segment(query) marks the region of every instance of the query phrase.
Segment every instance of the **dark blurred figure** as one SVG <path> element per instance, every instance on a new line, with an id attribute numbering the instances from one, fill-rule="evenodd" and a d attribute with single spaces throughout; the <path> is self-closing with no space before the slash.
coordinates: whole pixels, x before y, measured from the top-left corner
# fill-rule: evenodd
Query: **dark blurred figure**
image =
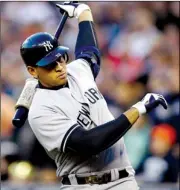
<path id="1" fill-rule="evenodd" d="M 20 159 L 19 154 L 19 150 L 18 146 L 14 143 L 8 140 L 5 140 L 1 141 L 1 154 L 0 158 L 1 162 L 1 181 L 5 181 L 9 180 L 10 175 L 9 174 L 8 168 L 10 164 L 14 162 L 19 160 Z"/>
<path id="2" fill-rule="evenodd" d="M 174 2 L 167 2 L 164 1 L 160 2 L 151 2 L 151 7 L 155 14 L 156 20 L 156 25 L 159 30 L 164 31 L 165 27 L 169 24 L 171 24 L 176 25 L 179 29 L 180 27 L 179 11 L 179 7 L 180 5 L 178 1 Z"/>

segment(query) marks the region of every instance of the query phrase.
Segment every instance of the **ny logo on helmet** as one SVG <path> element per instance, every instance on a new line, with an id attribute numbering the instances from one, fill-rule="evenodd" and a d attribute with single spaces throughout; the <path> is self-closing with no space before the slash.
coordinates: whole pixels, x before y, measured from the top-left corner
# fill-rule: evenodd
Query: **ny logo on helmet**
<path id="1" fill-rule="evenodd" d="M 47 42 L 43 42 L 42 44 L 45 48 L 47 52 L 53 48 L 53 46 L 50 41 L 45 41 Z"/>

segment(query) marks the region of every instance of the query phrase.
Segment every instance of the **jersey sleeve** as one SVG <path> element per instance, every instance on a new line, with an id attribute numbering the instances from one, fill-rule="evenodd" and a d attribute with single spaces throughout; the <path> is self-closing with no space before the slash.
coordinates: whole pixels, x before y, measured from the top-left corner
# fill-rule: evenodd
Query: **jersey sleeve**
<path id="1" fill-rule="evenodd" d="M 45 109 L 44 111 L 43 109 L 43 114 L 38 116 L 33 116 L 33 114 L 29 114 L 28 120 L 31 127 L 35 135 L 43 147 L 49 151 L 51 151 L 55 149 L 57 149 L 60 151 L 64 152 L 67 140 L 69 135 L 78 127 L 79 127 L 77 123 L 76 122 L 69 119 L 66 115 L 62 113 L 58 113 L 51 110 Z"/>

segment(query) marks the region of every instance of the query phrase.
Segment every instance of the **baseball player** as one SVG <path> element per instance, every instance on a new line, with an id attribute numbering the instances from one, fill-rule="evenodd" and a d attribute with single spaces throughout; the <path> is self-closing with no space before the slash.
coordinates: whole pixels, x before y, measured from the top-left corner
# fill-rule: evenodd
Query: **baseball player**
<path id="1" fill-rule="evenodd" d="M 139 189 L 134 176 L 135 173 L 128 158 L 123 138 L 122 136 L 126 133 L 141 115 L 146 113 L 160 105 L 167 109 L 167 104 L 165 99 L 161 95 L 150 93 L 145 96 L 143 100 L 137 103 L 115 120 L 108 108 L 106 102 L 96 85 L 95 80 L 99 72 L 101 61 L 94 28 L 93 19 L 89 6 L 85 4 L 58 4 L 61 12 L 67 12 L 70 18 L 74 17 L 78 19 L 79 29 L 75 50 L 75 60 L 67 64 L 68 60 L 68 47 L 58 46 L 58 41 L 51 35 L 47 33 L 36 33 L 25 40 L 21 46 L 21 55 L 25 63 L 30 74 L 38 80 L 38 87 L 34 96 L 29 112 L 28 119 L 33 132 L 48 154 L 55 162 L 57 166 L 57 175 L 61 180 L 61 189 L 73 190 L 77 189 L 90 190 L 105 190 L 109 189 L 116 190 L 135 190 Z"/>

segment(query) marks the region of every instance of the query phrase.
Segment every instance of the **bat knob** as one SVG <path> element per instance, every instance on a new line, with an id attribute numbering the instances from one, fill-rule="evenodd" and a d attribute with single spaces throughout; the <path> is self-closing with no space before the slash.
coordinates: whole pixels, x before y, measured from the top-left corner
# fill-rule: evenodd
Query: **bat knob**
<path id="1" fill-rule="evenodd" d="M 26 118 L 27 120 L 29 110 L 26 108 L 22 106 L 19 106 L 16 110 L 14 117 L 12 120 L 12 123 L 15 127 L 20 128 L 23 126 L 26 121 Z"/>

